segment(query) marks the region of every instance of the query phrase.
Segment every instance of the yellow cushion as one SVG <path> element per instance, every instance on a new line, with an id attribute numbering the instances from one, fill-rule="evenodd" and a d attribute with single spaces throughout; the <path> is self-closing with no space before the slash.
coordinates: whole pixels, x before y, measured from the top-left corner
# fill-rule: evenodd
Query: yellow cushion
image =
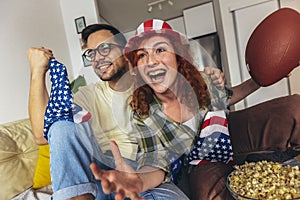
<path id="1" fill-rule="evenodd" d="M 49 149 L 49 145 L 42 145 L 44 146 L 39 146 L 39 152 L 38 159 L 34 175 L 33 182 L 33 188 L 35 188 L 35 189 L 47 186 L 51 184 L 50 169 L 50 162 Z"/>
<path id="2" fill-rule="evenodd" d="M 33 185 L 33 177 L 36 164 L 38 156 L 38 147 L 35 143 L 31 130 L 30 120 L 24 119 L 13 122 L 0 125 L 0 187 L 1 185 L 0 199 L 10 199 L 16 195 L 22 192 Z"/>

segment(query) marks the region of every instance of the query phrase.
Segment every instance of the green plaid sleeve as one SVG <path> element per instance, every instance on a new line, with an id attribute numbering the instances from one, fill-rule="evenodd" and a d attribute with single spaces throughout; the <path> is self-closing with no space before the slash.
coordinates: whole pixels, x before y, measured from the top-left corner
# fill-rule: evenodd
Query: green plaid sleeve
<path id="1" fill-rule="evenodd" d="M 193 146 L 193 142 L 195 137 L 195 133 L 187 127 L 175 122 L 171 120 L 167 120 L 163 112 L 159 109 L 153 109 L 150 116 L 144 119 L 139 119 L 136 124 L 137 132 L 138 130 L 139 138 L 138 142 L 140 148 L 138 156 L 138 168 L 145 166 L 150 166 L 158 168 L 164 170 L 166 173 L 166 177 L 165 181 L 170 181 L 171 175 L 170 171 L 171 157 L 175 153 L 179 157 L 184 154 L 188 154 Z"/>

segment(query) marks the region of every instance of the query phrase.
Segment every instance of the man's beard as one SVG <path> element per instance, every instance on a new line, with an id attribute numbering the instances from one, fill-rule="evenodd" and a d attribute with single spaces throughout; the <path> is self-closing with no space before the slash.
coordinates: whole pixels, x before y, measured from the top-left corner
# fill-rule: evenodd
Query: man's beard
<path id="1" fill-rule="evenodd" d="M 126 66 L 124 66 L 120 69 L 118 69 L 118 71 L 114 74 L 111 76 L 107 77 L 99 76 L 102 81 L 112 81 L 120 79 L 127 71 L 126 68 Z"/>

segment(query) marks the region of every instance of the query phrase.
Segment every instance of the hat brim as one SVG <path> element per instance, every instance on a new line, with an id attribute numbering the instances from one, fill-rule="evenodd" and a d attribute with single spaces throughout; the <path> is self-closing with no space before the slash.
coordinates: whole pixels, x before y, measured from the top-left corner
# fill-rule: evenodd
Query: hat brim
<path id="1" fill-rule="evenodd" d="M 180 33 L 169 29 L 162 29 L 160 30 L 149 30 L 138 35 L 136 35 L 129 39 L 124 49 L 124 54 L 127 55 L 131 53 L 129 52 L 135 51 L 140 42 L 143 38 L 152 36 L 156 35 L 160 35 L 167 36 L 173 38 L 177 40 L 180 40 L 182 44 L 188 44 L 189 42 L 187 38 L 187 37 Z"/>

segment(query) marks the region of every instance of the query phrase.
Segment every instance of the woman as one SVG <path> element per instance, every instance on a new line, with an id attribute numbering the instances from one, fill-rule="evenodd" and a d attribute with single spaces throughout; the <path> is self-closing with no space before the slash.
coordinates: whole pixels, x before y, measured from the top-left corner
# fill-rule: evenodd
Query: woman
<path id="1" fill-rule="evenodd" d="M 220 138 L 214 137 L 216 139 L 232 139 L 234 152 L 242 154 L 255 151 L 278 150 L 285 151 L 290 143 L 293 147 L 293 153 L 300 153 L 296 149 L 300 147 L 299 130 L 300 113 L 295 104 L 299 105 L 299 95 L 277 99 L 240 112 L 228 114 L 227 106 L 237 102 L 260 87 L 252 79 L 248 80 L 239 87 L 233 88 L 233 95 L 230 99 L 232 91 L 221 86 L 216 87 L 204 73 L 199 73 L 193 62 L 188 43 L 180 34 L 174 31 L 167 23 L 160 20 L 150 20 L 143 23 L 137 28 L 136 36 L 130 39 L 125 49 L 126 56 L 132 63 L 135 76 L 136 87 L 131 104 L 135 114 L 141 134 L 150 134 L 149 138 L 156 138 L 152 141 L 160 141 L 167 148 L 170 162 L 180 157 L 179 162 L 174 162 L 180 165 L 188 160 L 191 164 L 193 157 L 189 155 L 197 138 L 201 132 L 202 122 L 208 111 L 225 110 L 228 118 L 231 137 L 224 135 Z M 232 149 L 230 143 L 225 147 L 230 156 L 212 160 L 216 154 L 204 157 L 200 156 L 194 159 L 209 161 L 207 162 L 199 162 L 189 170 L 188 186 L 183 188 L 190 195 L 191 199 L 233 199 L 225 187 L 226 175 L 234 169 L 228 163 L 232 158 Z M 284 122 L 289 133 L 278 132 L 278 137 L 271 139 L 274 129 L 267 127 L 264 122 L 274 122 L 276 118 L 267 113 L 288 113 L 288 117 Z M 261 121 L 255 122 L 256 115 L 263 111 L 265 115 L 260 115 Z M 283 107 L 281 103 L 293 103 L 293 105 Z M 238 117 L 243 117 L 245 124 L 239 122 Z M 286 154 L 286 158 L 290 158 L 296 154 L 290 155 Z M 255 132 L 248 127 L 250 122 Z M 298 128 L 292 130 L 296 123 Z M 220 144 L 214 143 L 214 147 Z M 243 124 L 241 128 L 238 123 Z M 175 167 L 175 171 L 179 169 Z"/>
<path id="2" fill-rule="evenodd" d="M 209 77 L 204 72 L 199 72 L 197 67 L 193 64 L 193 60 L 189 44 L 185 38 L 178 33 L 172 30 L 170 26 L 165 22 L 158 20 L 152 20 L 150 24 L 154 27 L 161 25 L 161 30 L 155 30 L 145 27 L 149 22 L 144 22 L 136 31 L 145 30 L 137 36 L 129 40 L 125 53 L 127 57 L 131 62 L 134 67 L 135 79 L 137 88 L 134 92 L 131 104 L 135 113 L 135 118 L 145 126 L 140 125 L 141 133 L 152 132 L 163 141 L 164 145 L 169 149 L 169 155 L 171 155 L 170 162 L 180 157 L 178 164 L 183 164 L 187 161 L 185 158 L 192 150 L 195 140 L 199 135 L 202 120 L 208 111 L 219 110 L 226 110 L 229 104 L 229 94 L 224 85 L 212 84 L 210 79 L 216 78 L 211 73 Z M 217 69 L 206 68 L 205 72 L 212 71 L 217 72 Z M 148 125 L 151 119 L 156 126 L 152 127 Z M 223 161 L 226 163 L 231 160 L 231 155 Z M 173 176 L 175 182 L 177 176 Z"/>

